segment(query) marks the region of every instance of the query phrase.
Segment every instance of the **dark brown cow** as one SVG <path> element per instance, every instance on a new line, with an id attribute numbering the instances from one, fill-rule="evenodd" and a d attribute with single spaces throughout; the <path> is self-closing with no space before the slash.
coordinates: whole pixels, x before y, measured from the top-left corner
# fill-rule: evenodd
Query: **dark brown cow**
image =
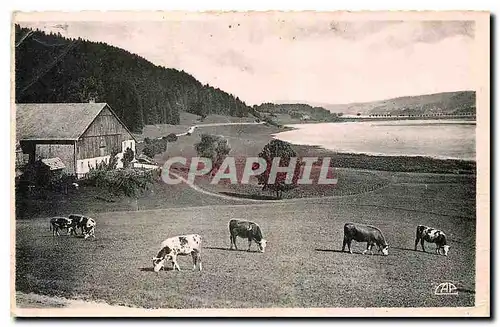
<path id="1" fill-rule="evenodd" d="M 264 253 L 267 243 L 267 241 L 263 238 L 260 226 L 254 222 L 234 219 L 229 221 L 229 228 L 231 245 L 229 249 L 233 249 L 233 244 L 237 251 L 236 238 L 239 237 L 248 239 L 248 251 L 250 251 L 251 244 L 252 240 L 256 243 L 261 253 Z"/>
<path id="2" fill-rule="evenodd" d="M 347 244 L 350 253 L 352 254 L 351 245 L 352 240 L 359 242 L 367 242 L 367 249 L 362 253 L 365 254 L 368 250 L 373 255 L 372 249 L 373 245 L 377 245 L 379 249 L 379 252 L 386 256 L 388 255 L 388 245 L 381 231 L 377 228 L 373 226 L 359 224 L 349 223 L 344 224 L 344 238 L 343 242 L 342 251 L 344 251 Z"/>
<path id="3" fill-rule="evenodd" d="M 54 217 L 50 219 L 50 223 L 49 228 L 52 232 L 53 236 L 59 236 L 59 230 L 66 229 L 67 229 L 67 234 L 73 233 L 72 232 L 72 220 L 66 217 Z"/>

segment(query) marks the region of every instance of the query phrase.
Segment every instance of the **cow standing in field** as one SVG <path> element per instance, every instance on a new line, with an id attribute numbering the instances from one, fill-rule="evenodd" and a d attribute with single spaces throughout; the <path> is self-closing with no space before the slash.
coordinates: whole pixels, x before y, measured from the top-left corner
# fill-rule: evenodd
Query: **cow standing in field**
<path id="1" fill-rule="evenodd" d="M 197 234 L 191 234 L 189 235 L 185 235 L 172 237 L 165 240 L 161 243 L 160 249 L 156 256 L 152 259 L 153 261 L 154 271 L 158 273 L 164 267 L 167 260 L 172 260 L 174 270 L 177 268 L 180 272 L 180 268 L 177 262 L 177 255 L 185 256 L 191 254 L 193 262 L 193 270 L 195 270 L 197 264 L 200 272 L 202 268 L 201 258 L 202 240 L 201 236 Z"/>
<path id="2" fill-rule="evenodd" d="M 77 214 L 71 214 L 67 217 L 72 220 L 72 225 L 71 223 L 72 229 L 72 234 L 77 235 L 78 235 L 77 231 L 78 227 L 81 231 L 82 235 L 83 235 L 83 226 L 84 226 L 87 219 L 85 218 L 88 218 L 83 215 Z"/>
<path id="3" fill-rule="evenodd" d="M 59 236 L 59 230 L 66 229 L 67 229 L 67 234 L 70 234 L 72 231 L 72 220 L 66 217 L 54 217 L 50 219 L 50 223 L 49 228 L 52 232 L 53 236 Z"/>
<path id="4" fill-rule="evenodd" d="M 442 254 L 447 256 L 450 247 L 447 243 L 446 236 L 444 232 L 433 228 L 422 225 L 418 225 L 416 230 L 416 234 L 415 245 L 414 250 L 417 251 L 417 246 L 420 241 L 422 249 L 425 253 L 424 242 L 425 241 L 436 244 L 436 254 Z"/>
<path id="5" fill-rule="evenodd" d="M 236 241 L 237 237 L 246 238 L 248 239 L 248 251 L 250 251 L 251 244 L 252 240 L 256 243 L 261 253 L 264 253 L 267 243 L 267 241 L 263 238 L 260 226 L 254 222 L 234 219 L 230 219 L 229 226 L 230 238 L 231 244 L 230 249 L 233 249 L 233 244 L 237 251 Z"/>
<path id="6" fill-rule="evenodd" d="M 367 247 L 363 254 L 365 254 L 368 250 L 373 255 L 372 249 L 373 245 L 377 245 L 379 249 L 379 252 L 386 256 L 388 255 L 388 245 L 380 229 L 373 226 L 359 224 L 349 223 L 344 224 L 344 238 L 343 242 L 342 251 L 344 251 L 347 244 L 348 250 L 352 254 L 351 244 L 352 240 L 359 242 L 367 242 Z"/>
<path id="7" fill-rule="evenodd" d="M 91 236 L 95 238 L 95 231 L 96 223 L 94 219 L 87 217 L 83 215 L 75 214 L 70 214 L 68 218 L 72 220 L 71 228 L 72 227 L 71 233 L 77 236 L 77 231 L 78 227 L 81 231 L 81 232 L 85 239 Z"/>

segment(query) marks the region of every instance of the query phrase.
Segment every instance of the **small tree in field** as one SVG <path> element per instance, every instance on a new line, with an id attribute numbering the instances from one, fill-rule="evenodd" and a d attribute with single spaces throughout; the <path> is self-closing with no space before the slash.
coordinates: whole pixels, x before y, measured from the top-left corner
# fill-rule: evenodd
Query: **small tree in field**
<path id="1" fill-rule="evenodd" d="M 263 186 L 262 191 L 270 190 L 276 193 L 277 198 L 281 199 L 284 191 L 287 191 L 295 187 L 300 176 L 301 169 L 301 165 L 297 159 L 297 155 L 290 143 L 275 139 L 274 139 L 265 146 L 258 156 L 265 160 L 267 164 L 266 169 L 264 172 L 257 176 L 258 184 Z M 279 166 L 282 167 L 289 166 L 292 160 L 297 160 L 293 174 L 291 183 L 286 182 L 287 172 L 278 172 L 274 181 L 270 181 L 269 179 L 274 158 L 280 158 Z M 258 163 L 253 168 L 254 170 L 258 168 Z"/>
<path id="2" fill-rule="evenodd" d="M 178 140 L 178 138 L 176 134 L 174 133 L 170 133 L 170 134 L 166 136 L 166 141 L 169 142 L 174 142 Z"/>
<path id="3" fill-rule="evenodd" d="M 143 154 L 153 159 L 156 154 L 160 154 L 166 151 L 167 150 L 168 140 L 167 142 L 167 137 L 163 137 L 162 139 L 148 139 L 147 143 L 145 138 L 145 143 L 144 147 L 142 151 Z"/>
<path id="4" fill-rule="evenodd" d="M 202 134 L 201 139 L 199 143 L 195 144 L 195 149 L 198 155 L 198 156 L 210 159 L 212 163 L 212 168 L 211 172 L 216 171 L 220 166 L 231 150 L 227 139 L 222 136 L 206 134 Z"/>

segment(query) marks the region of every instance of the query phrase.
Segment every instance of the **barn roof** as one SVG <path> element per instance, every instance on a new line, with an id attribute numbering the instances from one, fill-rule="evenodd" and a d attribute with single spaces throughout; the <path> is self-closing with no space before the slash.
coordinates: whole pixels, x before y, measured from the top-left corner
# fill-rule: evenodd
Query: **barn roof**
<path id="1" fill-rule="evenodd" d="M 107 106 L 110 110 L 130 134 L 133 136 L 128 129 L 120 120 L 106 103 L 31 103 L 27 104 L 16 104 L 16 134 L 17 140 L 77 140 L 87 129 L 104 108 Z"/>

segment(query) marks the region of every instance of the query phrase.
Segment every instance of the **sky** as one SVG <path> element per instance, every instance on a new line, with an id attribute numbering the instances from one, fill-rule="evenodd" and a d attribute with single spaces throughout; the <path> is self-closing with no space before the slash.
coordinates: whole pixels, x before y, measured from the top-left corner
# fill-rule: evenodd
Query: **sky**
<path id="1" fill-rule="evenodd" d="M 271 102 L 304 102 L 312 104 L 340 104 L 379 100 L 402 96 L 464 90 L 473 90 L 472 65 L 474 46 L 474 21 L 398 21 L 362 20 L 338 21 L 327 15 L 309 16 L 247 15 L 211 15 L 201 19 L 168 19 L 157 21 L 93 21 L 21 22 L 21 26 L 36 28 L 46 31 L 59 32 L 65 36 L 105 42 L 137 54 L 157 65 L 183 70 L 199 80 L 237 96 L 249 105 Z"/>

